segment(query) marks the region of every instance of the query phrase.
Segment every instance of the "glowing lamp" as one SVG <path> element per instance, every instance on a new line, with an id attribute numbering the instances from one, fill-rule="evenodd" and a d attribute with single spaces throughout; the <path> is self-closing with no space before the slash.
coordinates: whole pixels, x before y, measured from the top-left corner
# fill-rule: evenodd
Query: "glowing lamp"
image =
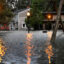
<path id="1" fill-rule="evenodd" d="M 47 14 L 47 19 L 50 19 L 48 20 L 52 19 L 52 14 Z"/>
<path id="2" fill-rule="evenodd" d="M 30 12 L 28 10 L 27 14 L 28 18 L 30 16 Z"/>

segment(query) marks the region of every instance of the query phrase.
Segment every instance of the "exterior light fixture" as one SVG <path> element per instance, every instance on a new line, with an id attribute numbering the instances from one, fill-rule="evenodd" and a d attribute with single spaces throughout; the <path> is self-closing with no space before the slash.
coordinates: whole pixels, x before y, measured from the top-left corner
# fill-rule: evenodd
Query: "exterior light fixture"
<path id="1" fill-rule="evenodd" d="M 29 21 L 30 17 L 30 14 L 31 16 L 30 11 L 28 11 L 27 13 L 28 25 L 27 26 L 28 30 L 28 34 L 30 30 L 30 22 L 29 24 L 30 20 Z"/>
<path id="2" fill-rule="evenodd" d="M 52 19 L 53 15 L 52 17 L 52 14 L 47 14 L 47 18 L 48 20 Z"/>
<path id="3" fill-rule="evenodd" d="M 28 10 L 27 15 L 28 18 L 30 16 L 30 12 Z"/>

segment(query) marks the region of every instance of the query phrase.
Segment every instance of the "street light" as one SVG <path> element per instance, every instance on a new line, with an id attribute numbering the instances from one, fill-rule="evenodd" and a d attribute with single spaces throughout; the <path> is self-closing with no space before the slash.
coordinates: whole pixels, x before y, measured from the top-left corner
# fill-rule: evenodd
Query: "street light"
<path id="1" fill-rule="evenodd" d="M 28 32 L 29 34 L 30 29 L 29 20 L 31 13 L 30 15 L 30 11 L 28 11 L 27 14 L 28 23 L 27 24 Z"/>
<path id="2" fill-rule="evenodd" d="M 27 15 L 27 17 L 30 17 L 30 12 L 28 10 Z"/>
<path id="3" fill-rule="evenodd" d="M 48 20 L 52 19 L 52 14 L 47 14 L 47 18 Z"/>

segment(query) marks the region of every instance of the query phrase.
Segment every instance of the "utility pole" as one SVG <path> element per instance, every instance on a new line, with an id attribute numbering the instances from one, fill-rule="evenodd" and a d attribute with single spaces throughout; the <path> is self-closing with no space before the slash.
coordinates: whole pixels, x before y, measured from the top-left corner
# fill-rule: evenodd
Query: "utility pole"
<path id="1" fill-rule="evenodd" d="M 30 30 L 29 20 L 31 13 L 30 15 L 30 11 L 27 12 L 27 13 L 28 25 L 27 23 L 28 32 L 29 34 Z"/>
<path id="2" fill-rule="evenodd" d="M 59 7 L 58 9 L 56 21 L 55 28 L 54 28 L 51 40 L 51 43 L 54 44 L 56 37 L 57 30 L 59 25 L 59 20 L 61 15 L 61 11 L 63 3 L 64 0 L 60 0 Z"/>

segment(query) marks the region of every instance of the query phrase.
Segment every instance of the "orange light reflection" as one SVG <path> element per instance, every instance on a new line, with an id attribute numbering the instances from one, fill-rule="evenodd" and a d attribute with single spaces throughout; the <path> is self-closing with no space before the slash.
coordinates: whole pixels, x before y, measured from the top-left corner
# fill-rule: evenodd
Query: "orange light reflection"
<path id="1" fill-rule="evenodd" d="M 26 50 L 27 60 L 27 64 L 31 64 L 31 57 L 32 53 L 31 55 L 31 50 L 33 47 L 33 45 L 31 43 L 32 38 L 32 34 L 30 33 L 28 33 L 26 38 L 27 42 L 26 40 L 26 46 L 27 52 Z"/>
<path id="2" fill-rule="evenodd" d="M 46 41 L 47 49 L 46 47 L 45 51 L 48 56 L 49 62 L 49 64 L 51 64 L 51 57 L 55 54 L 53 52 L 53 48 L 51 44 L 50 45 L 50 41 L 52 34 L 52 32 L 51 31 L 46 34 L 48 35 L 47 42 Z"/>
<path id="3" fill-rule="evenodd" d="M 48 46 L 45 50 L 45 51 L 48 56 L 49 62 L 49 64 L 51 64 L 51 58 L 54 54 L 53 53 L 53 49 L 51 44 L 49 45 Z"/>
<path id="4" fill-rule="evenodd" d="M 5 54 L 6 49 L 4 45 L 3 47 L 3 41 L 4 40 L 0 39 L 0 64 L 2 62 L 2 58 Z"/>

